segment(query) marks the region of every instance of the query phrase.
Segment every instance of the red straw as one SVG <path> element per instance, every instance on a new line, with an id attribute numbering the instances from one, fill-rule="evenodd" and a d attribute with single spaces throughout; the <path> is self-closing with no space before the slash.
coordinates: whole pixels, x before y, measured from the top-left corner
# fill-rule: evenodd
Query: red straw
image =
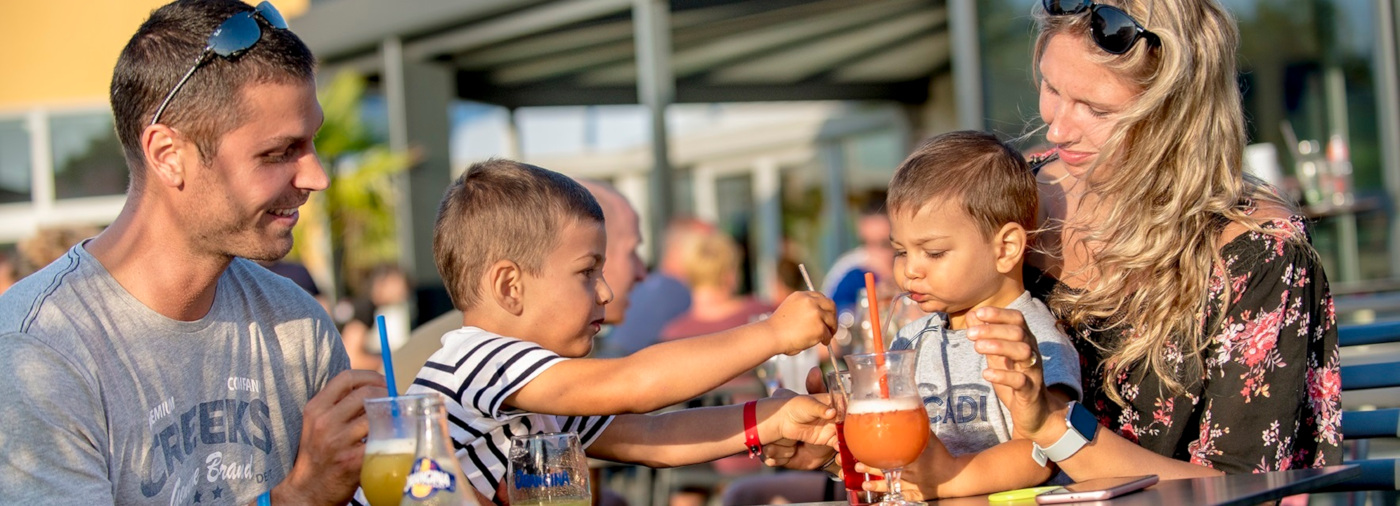
<path id="1" fill-rule="evenodd" d="M 879 370 L 879 381 L 883 398 L 889 398 L 888 379 L 885 370 L 885 348 L 882 336 L 882 327 L 879 320 L 879 313 L 877 301 L 878 297 L 876 292 L 874 273 L 866 272 L 865 277 L 867 295 L 869 306 L 870 322 L 872 326 L 872 335 L 876 356 L 876 363 Z"/>

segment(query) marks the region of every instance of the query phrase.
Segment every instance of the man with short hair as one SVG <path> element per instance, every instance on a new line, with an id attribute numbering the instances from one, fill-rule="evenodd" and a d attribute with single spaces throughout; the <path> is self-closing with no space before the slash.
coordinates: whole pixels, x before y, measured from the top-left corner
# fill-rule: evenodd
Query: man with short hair
<path id="1" fill-rule="evenodd" d="M 157 9 L 125 46 L 114 70 L 111 91 L 114 119 L 132 177 L 126 203 L 113 225 L 0 296 L 0 455 L 0 504 L 250 503 L 265 497 L 279 504 L 344 504 L 356 488 L 367 428 L 362 401 L 386 394 L 380 374 L 348 370 L 348 360 L 332 323 L 316 301 L 293 283 L 252 262 L 282 258 L 290 249 L 299 206 L 329 183 L 312 144 L 323 117 L 314 91 L 314 57 L 267 2 L 255 8 L 236 0 L 180 0 Z"/>

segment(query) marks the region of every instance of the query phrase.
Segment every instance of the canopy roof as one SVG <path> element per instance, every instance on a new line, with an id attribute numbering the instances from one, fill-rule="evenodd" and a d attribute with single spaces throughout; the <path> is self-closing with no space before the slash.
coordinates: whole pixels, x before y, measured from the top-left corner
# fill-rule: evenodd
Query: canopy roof
<path id="1" fill-rule="evenodd" d="M 375 76 L 383 64 L 378 49 L 384 40 L 396 37 L 401 41 L 405 58 L 450 64 L 455 72 L 457 97 L 511 107 L 527 106 L 638 103 L 632 0 L 416 0 L 410 3 L 375 0 L 330 0 L 314 4 L 306 14 L 292 21 L 293 27 L 327 66 L 352 66 Z M 927 103 L 931 78 L 950 71 L 948 12 L 944 0 L 671 0 L 671 66 L 676 80 L 676 102 L 881 99 L 910 103 Z"/>

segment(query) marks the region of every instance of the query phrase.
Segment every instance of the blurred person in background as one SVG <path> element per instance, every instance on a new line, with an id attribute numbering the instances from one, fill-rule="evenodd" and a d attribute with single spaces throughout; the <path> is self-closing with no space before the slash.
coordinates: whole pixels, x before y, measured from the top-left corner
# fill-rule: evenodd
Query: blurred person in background
<path id="1" fill-rule="evenodd" d="M 358 312 L 362 311 L 367 304 L 370 311 L 370 328 L 371 338 L 366 341 L 366 351 L 378 357 L 381 351 L 378 324 L 378 317 L 383 316 L 385 323 L 386 338 L 392 351 L 399 349 L 408 341 L 413 317 L 410 297 L 412 288 L 408 275 L 399 265 L 392 263 L 382 263 L 372 268 L 366 278 L 366 282 L 361 288 L 362 293 L 354 303 Z"/>
<path id="2" fill-rule="evenodd" d="M 677 217 L 668 224 L 665 234 L 662 256 L 656 268 L 629 291 L 614 290 L 615 294 L 626 293 L 630 304 L 621 320 L 613 323 L 613 327 L 601 338 L 598 356 L 607 357 L 626 356 L 657 342 L 668 322 L 689 310 L 692 296 L 685 275 L 685 267 L 692 259 L 688 256 L 693 250 L 689 244 L 714 231 L 714 226 L 705 221 L 689 217 Z"/>
<path id="3" fill-rule="evenodd" d="M 864 276 L 867 272 L 874 273 L 878 286 L 884 296 L 891 296 L 898 290 L 894 284 L 893 269 L 894 251 L 890 244 L 890 222 L 884 207 L 884 192 L 876 192 L 863 204 L 856 222 L 856 230 L 861 245 L 844 254 L 835 261 L 823 281 L 822 291 L 830 296 L 837 306 L 838 312 L 850 311 L 856 306 L 860 294 L 865 288 Z"/>
<path id="4" fill-rule="evenodd" d="M 23 278 L 41 269 L 61 257 L 73 246 L 86 239 L 97 235 L 99 231 L 97 227 L 78 225 L 60 226 L 42 228 L 33 235 L 18 242 L 16 248 L 19 255 L 16 267 L 17 277 Z"/>
<path id="5" fill-rule="evenodd" d="M 283 259 L 271 261 L 254 260 L 260 265 L 277 274 L 290 279 L 309 294 L 314 297 L 329 314 L 330 311 L 330 300 L 322 293 L 310 272 L 302 263 Z"/>
<path id="6" fill-rule="evenodd" d="M 355 369 L 382 372 L 383 361 L 379 351 L 377 329 L 375 319 L 375 305 L 367 298 L 361 297 L 341 301 L 339 313 L 347 313 L 339 324 L 341 338 L 348 355 L 351 368 Z M 370 351 L 372 345 L 375 351 Z"/>
<path id="7" fill-rule="evenodd" d="M 13 253 L 7 250 L 0 249 L 0 294 L 2 294 L 18 280 L 18 276 Z"/>
<path id="8" fill-rule="evenodd" d="M 204 502 L 326 505 L 347 503 L 358 484 L 367 425 L 362 408 L 365 399 L 386 394 L 381 375 L 352 370 L 331 319 L 305 290 L 248 260 L 279 260 L 291 250 L 299 206 L 329 183 L 312 144 L 323 117 L 316 95 L 313 56 L 268 2 L 255 7 L 236 0 L 179 0 L 155 10 L 120 52 L 110 87 L 114 121 L 129 170 L 130 187 L 119 215 L 103 233 L 74 247 L 0 296 L 0 393 L 0 504 L 151 504 Z"/>
<path id="9" fill-rule="evenodd" d="M 686 282 L 690 288 L 690 308 L 667 324 L 661 333 L 660 340 L 666 341 L 718 332 L 746 324 L 760 316 L 771 312 L 775 306 L 755 298 L 738 294 L 741 259 L 739 246 L 727 233 L 713 228 L 709 233 L 685 244 L 684 257 L 689 259 L 682 267 Z"/>
<path id="10" fill-rule="evenodd" d="M 622 324 L 629 313 L 634 287 L 647 277 L 645 265 L 637 252 L 641 242 L 640 220 L 632 206 L 621 193 L 607 183 L 579 178 L 580 183 L 592 194 L 602 208 L 605 219 L 605 233 L 607 240 L 606 259 L 602 275 L 614 292 L 614 297 L 605 307 L 604 323 L 608 325 Z"/>
<path id="11" fill-rule="evenodd" d="M 802 275 L 798 261 L 785 254 L 780 257 L 776 266 L 774 275 L 769 283 L 769 295 L 767 299 L 769 303 L 775 305 L 779 303 L 792 293 L 806 289 L 805 281 Z"/>

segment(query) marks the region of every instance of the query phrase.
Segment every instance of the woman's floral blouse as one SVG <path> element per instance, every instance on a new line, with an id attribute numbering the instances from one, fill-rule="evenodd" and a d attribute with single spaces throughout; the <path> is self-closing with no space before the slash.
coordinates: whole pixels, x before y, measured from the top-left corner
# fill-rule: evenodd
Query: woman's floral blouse
<path id="1" fill-rule="evenodd" d="M 1201 378 L 1188 379 L 1184 393 L 1174 395 L 1141 365 L 1121 377 L 1103 378 L 1102 353 L 1078 335 L 1076 341 L 1081 359 L 1086 405 L 1097 414 L 1103 426 L 1157 453 L 1231 473 L 1263 472 L 1341 463 L 1341 397 L 1338 347 L 1332 298 L 1315 250 L 1265 233 L 1246 232 L 1222 247 L 1223 266 L 1216 269 L 1209 288 L 1214 301 L 1229 289 L 1226 304 L 1214 303 L 1200 321 L 1202 326 L 1214 321 Z M 1264 227 L 1304 234 L 1301 217 L 1274 221 Z M 1105 380 L 1115 382 L 1128 406 L 1122 408 L 1109 398 L 1102 387 Z M 1168 348 L 1168 363 L 1184 364 L 1179 351 Z"/>

